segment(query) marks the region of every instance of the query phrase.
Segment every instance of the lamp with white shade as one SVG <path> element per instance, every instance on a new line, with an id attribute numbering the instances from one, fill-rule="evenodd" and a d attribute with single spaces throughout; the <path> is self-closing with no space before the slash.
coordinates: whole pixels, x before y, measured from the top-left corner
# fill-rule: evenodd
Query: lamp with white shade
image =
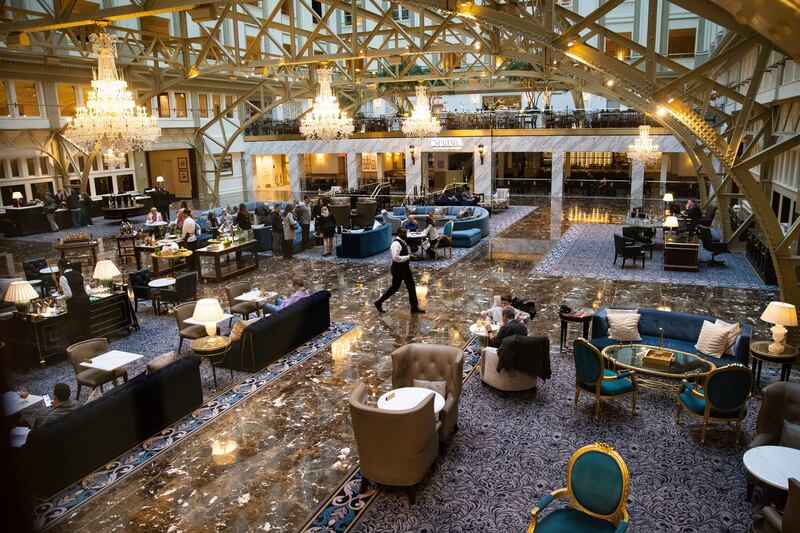
<path id="1" fill-rule="evenodd" d="M 163 176 L 160 175 L 156 177 L 156 182 L 159 183 L 163 183 L 165 180 Z"/>
<path id="2" fill-rule="evenodd" d="M 11 197 L 16 208 L 17 207 L 21 207 L 22 203 L 23 195 L 22 193 L 18 191 L 14 191 Z"/>
<path id="3" fill-rule="evenodd" d="M 664 201 L 666 205 L 665 208 L 665 212 L 666 216 L 671 214 L 670 209 L 670 204 L 674 201 L 674 197 L 672 193 L 665 193 L 663 197 L 663 201 Z"/>
<path id="4" fill-rule="evenodd" d="M 205 298 L 197 301 L 192 318 L 193 320 L 204 324 L 208 337 L 215 337 L 217 329 L 217 323 L 225 317 L 224 312 L 218 300 L 214 298 Z"/>
<path id="5" fill-rule="evenodd" d="M 775 354 L 783 353 L 784 348 L 783 342 L 785 339 L 787 331 L 786 326 L 798 326 L 796 309 L 794 305 L 782 302 L 772 301 L 769 304 L 760 317 L 765 322 L 774 324 L 770 329 L 773 335 L 773 343 L 769 345 L 769 352 Z"/>
<path id="6" fill-rule="evenodd" d="M 39 297 L 37 292 L 29 282 L 26 280 L 24 281 L 15 281 L 10 284 L 4 297 L 4 301 L 14 302 L 19 313 L 28 313 L 30 310 L 30 301 Z"/>
<path id="7" fill-rule="evenodd" d="M 93 278 L 99 280 L 104 285 L 110 288 L 113 282 L 114 277 L 121 275 L 121 273 L 111 260 L 99 260 L 95 266 L 93 274 Z"/>
<path id="8" fill-rule="evenodd" d="M 670 232 L 670 241 L 671 239 L 671 235 L 673 230 L 679 226 L 679 224 L 678 220 L 676 216 L 667 216 L 663 225 L 665 228 L 669 228 Z"/>

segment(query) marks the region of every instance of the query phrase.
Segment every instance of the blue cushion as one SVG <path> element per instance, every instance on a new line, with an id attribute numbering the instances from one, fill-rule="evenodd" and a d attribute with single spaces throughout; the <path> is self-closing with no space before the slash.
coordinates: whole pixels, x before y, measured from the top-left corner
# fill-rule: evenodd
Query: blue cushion
<path id="1" fill-rule="evenodd" d="M 585 514 L 575 509 L 567 508 L 563 509 L 558 509 L 551 512 L 538 521 L 535 530 L 538 533 L 592 533 L 613 532 L 617 529 L 611 522 Z"/>
<path id="2" fill-rule="evenodd" d="M 601 384 L 601 395 L 606 396 L 617 396 L 634 390 L 634 386 L 632 380 L 628 378 L 622 378 L 614 380 L 604 380 Z M 587 385 L 582 382 L 578 382 L 578 385 L 582 388 L 592 393 L 595 392 L 594 386 Z M 608 377 L 617 375 L 617 373 L 608 369 L 604 369 L 603 374 Z"/>
<path id="3" fill-rule="evenodd" d="M 481 241 L 481 229 L 476 228 L 453 231 L 452 235 L 454 247 L 472 247 Z"/>
<path id="4" fill-rule="evenodd" d="M 702 415 L 704 414 L 706 402 L 702 399 L 695 397 L 690 390 L 685 390 L 679 394 L 679 399 L 686 408 L 696 414 Z M 721 411 L 712 408 L 710 412 L 710 416 L 716 418 L 723 418 L 738 419 L 738 411 Z M 743 412 L 745 416 L 747 412 L 747 405 L 745 404 Z"/>

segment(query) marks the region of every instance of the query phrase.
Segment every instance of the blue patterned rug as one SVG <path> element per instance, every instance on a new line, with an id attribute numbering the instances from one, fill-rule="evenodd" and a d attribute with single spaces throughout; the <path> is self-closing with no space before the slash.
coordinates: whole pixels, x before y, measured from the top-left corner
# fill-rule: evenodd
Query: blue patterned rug
<path id="1" fill-rule="evenodd" d="M 614 266 L 614 233 L 621 233 L 621 226 L 609 224 L 576 224 L 571 227 L 551 250 L 533 269 L 532 273 L 552 276 L 634 281 L 756 289 L 765 290 L 774 290 L 776 286 L 764 284 L 750 265 L 742 252 L 731 252 L 718 256 L 727 266 L 710 268 L 701 264 L 698 272 L 665 271 L 663 267 L 663 249 L 654 251 L 652 260 L 648 252 L 644 269 L 639 261 L 634 267 L 629 261 L 623 270 L 620 259 Z M 700 248 L 699 261 L 705 261 L 711 258 L 711 254 Z"/>
<path id="2" fill-rule="evenodd" d="M 360 475 L 356 468 L 300 531 L 309 532 L 525 531 L 531 509 L 546 493 L 564 486 L 568 459 L 577 448 L 597 441 L 611 443 L 623 457 L 631 473 L 631 486 L 627 509 L 630 514 L 630 532 L 747 532 L 761 505 L 745 501 L 746 475 L 741 459 L 747 442 L 753 438 L 760 397 L 750 399 L 749 413 L 743 425 L 742 442 L 736 445 L 732 428 L 725 424 L 709 425 L 707 444 L 699 444 L 700 426 L 697 418 L 684 415 L 680 424 L 675 423 L 675 399 L 671 393 L 645 389 L 640 391 L 636 417 L 630 414 L 630 399 L 603 403 L 599 421 L 593 421 L 593 401 L 582 395 L 577 411 L 573 410 L 574 364 L 570 354 L 559 354 L 557 345 L 551 352 L 553 379 L 539 386 L 538 392 L 503 393 L 485 385 L 477 375 L 467 376 L 460 402 L 459 428 L 427 477 L 415 487 L 415 502 L 412 506 L 405 490 L 371 485 L 365 494 L 358 494 Z M 478 358 L 474 338 L 467 348 L 470 359 Z M 563 506 L 555 501 L 551 508 Z"/>
<path id="3" fill-rule="evenodd" d="M 271 383 L 280 378 L 355 327 L 353 323 L 332 322 L 329 329 L 260 371 L 250 375 L 156 435 L 125 453 L 113 461 L 48 499 L 38 503 L 34 509 L 33 524 L 36 530 L 47 529 L 64 516 L 77 510 L 80 505 L 102 492 L 127 475 L 140 468 L 165 451 L 182 442 L 211 422 Z"/>

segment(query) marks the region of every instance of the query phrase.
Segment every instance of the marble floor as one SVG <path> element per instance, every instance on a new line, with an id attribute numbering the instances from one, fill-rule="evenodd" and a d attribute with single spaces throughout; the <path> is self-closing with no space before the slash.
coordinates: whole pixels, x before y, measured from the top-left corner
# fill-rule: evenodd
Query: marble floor
<path id="1" fill-rule="evenodd" d="M 584 209 L 596 207 L 588 200 L 536 201 L 540 208 L 492 239 L 482 253 L 443 269 L 427 269 L 422 265 L 414 265 L 421 305 L 427 309 L 426 315 L 411 315 L 402 290 L 385 305 L 388 312 L 379 316 L 370 304 L 389 283 L 387 266 L 374 264 L 342 265 L 310 259 L 281 260 L 267 257 L 250 277 L 263 287 L 284 292 L 291 277 L 303 277 L 312 289 L 330 289 L 332 320 L 358 323 L 358 327 L 196 434 L 70 513 L 54 526 L 54 531 L 291 531 L 302 525 L 308 515 L 337 487 L 342 477 L 357 461 L 357 452 L 350 428 L 346 397 L 359 380 L 366 382 L 375 397 L 391 387 L 391 351 L 409 342 L 439 343 L 461 346 L 469 339 L 469 327 L 480 310 L 488 307 L 492 295 L 511 292 L 534 298 L 538 312 L 529 329 L 558 343 L 558 306 L 563 303 L 596 307 L 608 305 L 643 306 L 707 314 L 756 324 L 756 336 L 767 338 L 767 326 L 755 322 L 762 308 L 776 296 L 770 291 L 688 286 L 655 283 L 531 276 L 531 269 L 570 225 L 563 215 L 575 206 Z M 50 242 L 1 240 L 0 273 L 15 273 L 23 260 L 45 254 L 53 258 Z M 226 436 L 238 440 L 240 453 L 235 463 L 220 467 L 210 459 L 210 441 Z M 201 284 L 202 296 L 224 297 L 221 284 Z M 597 201 L 597 207 L 623 214 L 627 207 L 623 202 Z M 12 373 L 11 385 L 28 378 Z M 164 325 L 165 335 L 174 335 L 174 325 Z"/>

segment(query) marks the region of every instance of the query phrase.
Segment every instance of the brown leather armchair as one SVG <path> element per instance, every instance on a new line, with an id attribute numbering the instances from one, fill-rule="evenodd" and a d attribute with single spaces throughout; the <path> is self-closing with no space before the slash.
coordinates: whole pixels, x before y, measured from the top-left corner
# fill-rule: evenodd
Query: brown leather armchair
<path id="1" fill-rule="evenodd" d="M 756 428 L 757 436 L 749 443 L 748 448 L 765 445 L 774 445 L 779 442 L 784 420 L 796 424 L 800 424 L 800 383 L 788 382 L 776 382 L 763 389 L 763 398 L 757 420 Z"/>
<path id="2" fill-rule="evenodd" d="M 417 343 L 405 345 L 392 353 L 393 368 L 392 373 L 392 388 L 409 387 L 414 386 L 413 380 L 438 381 L 447 381 L 446 390 L 445 405 L 440 414 L 442 425 L 440 431 L 440 441 L 446 441 L 453 431 L 457 430 L 458 406 L 462 386 L 463 374 L 463 353 L 459 348 L 443 345 Z"/>
<path id="3" fill-rule="evenodd" d="M 207 334 L 205 326 L 184 323 L 184 321 L 191 318 L 195 308 L 196 302 L 192 301 L 181 304 L 174 308 L 174 314 L 177 324 L 180 340 L 177 354 L 181 355 L 182 344 L 185 339 L 193 340 L 207 336 Z"/>
<path id="4" fill-rule="evenodd" d="M 411 487 L 422 480 L 437 458 L 439 450 L 438 429 L 441 423 L 436 421 L 433 409 L 435 395 L 430 395 L 413 409 L 398 411 L 383 410 L 366 405 L 368 394 L 366 386 L 360 382 L 349 398 L 349 403 L 352 425 L 360 459 L 360 466 L 362 475 L 361 490 L 365 489 L 369 480 L 383 485 Z"/>
<path id="5" fill-rule="evenodd" d="M 250 313 L 259 313 L 260 307 L 257 302 L 250 302 L 238 301 L 234 298 L 252 290 L 251 282 L 245 281 L 240 281 L 226 285 L 225 289 L 231 313 L 241 315 L 244 320 L 248 320 Z"/>
<path id="6" fill-rule="evenodd" d="M 762 510 L 764 521 L 762 533 L 787 533 L 800 531 L 800 482 L 796 479 L 790 478 L 787 498 L 784 512 L 782 515 L 774 507 L 766 506 Z"/>
<path id="7" fill-rule="evenodd" d="M 108 352 L 108 343 L 106 338 L 94 338 L 79 342 L 69 346 L 66 350 L 68 359 L 72 365 L 76 376 L 77 385 L 76 400 L 79 399 L 82 385 L 93 389 L 99 386 L 102 390 L 104 384 L 113 381 L 115 385 L 118 378 L 122 377 L 125 382 L 128 378 L 127 371 L 123 368 L 110 372 L 92 368 L 81 367 L 81 363 L 101 354 Z"/>

